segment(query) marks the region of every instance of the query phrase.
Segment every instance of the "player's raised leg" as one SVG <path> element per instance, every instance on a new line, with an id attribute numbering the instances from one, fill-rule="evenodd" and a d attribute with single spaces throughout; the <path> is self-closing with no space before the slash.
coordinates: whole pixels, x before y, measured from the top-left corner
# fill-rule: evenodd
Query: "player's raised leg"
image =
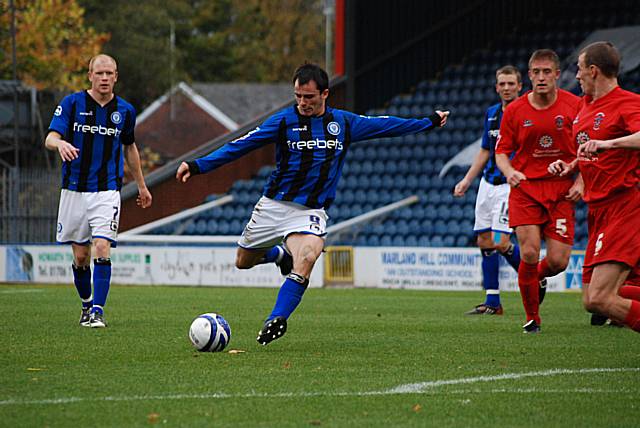
<path id="1" fill-rule="evenodd" d="M 293 233 L 287 237 L 286 244 L 293 257 L 293 270 L 286 278 L 280 289 L 273 309 L 258 335 L 257 341 L 261 344 L 265 345 L 282 336 L 286 332 L 287 320 L 300 303 L 309 283 L 309 278 L 313 268 L 324 247 L 324 239 L 313 234 Z"/>

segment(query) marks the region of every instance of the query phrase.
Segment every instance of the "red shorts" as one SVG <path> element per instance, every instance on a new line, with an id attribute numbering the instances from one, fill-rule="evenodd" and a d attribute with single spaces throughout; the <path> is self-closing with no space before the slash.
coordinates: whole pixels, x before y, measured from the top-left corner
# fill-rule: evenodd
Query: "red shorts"
<path id="1" fill-rule="evenodd" d="M 617 262 L 626 264 L 632 269 L 625 283 L 636 285 L 640 285 L 640 190 L 634 187 L 619 195 L 589 205 L 588 220 L 589 238 L 587 246 L 583 268 L 583 282 L 589 284 L 594 265 L 609 262 Z"/>
<path id="2" fill-rule="evenodd" d="M 538 225 L 542 226 L 544 236 L 571 245 L 573 244 L 575 220 L 575 203 L 565 198 L 573 183 L 571 180 L 526 180 L 521 182 L 519 186 L 511 189 L 509 200 L 509 223 L 512 228 L 524 225 Z"/>

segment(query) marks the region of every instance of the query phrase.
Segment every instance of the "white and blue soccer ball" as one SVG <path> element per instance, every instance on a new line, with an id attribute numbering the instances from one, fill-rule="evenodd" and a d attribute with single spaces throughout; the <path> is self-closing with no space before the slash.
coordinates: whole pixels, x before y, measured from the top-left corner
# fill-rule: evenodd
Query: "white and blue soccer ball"
<path id="1" fill-rule="evenodd" d="M 192 323 L 189 330 L 189 338 L 194 347 L 199 351 L 204 352 L 219 352 L 225 349 L 229 342 L 231 337 L 231 332 L 229 324 L 221 315 L 214 313 L 206 313 L 197 317 Z"/>

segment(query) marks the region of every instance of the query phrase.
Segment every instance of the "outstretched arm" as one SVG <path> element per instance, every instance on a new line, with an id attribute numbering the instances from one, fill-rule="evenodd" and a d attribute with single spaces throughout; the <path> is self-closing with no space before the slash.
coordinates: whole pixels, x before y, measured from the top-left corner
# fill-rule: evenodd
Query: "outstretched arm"
<path id="1" fill-rule="evenodd" d="M 353 141 L 359 141 L 368 139 L 399 136 L 407 134 L 428 131 L 436 127 L 441 127 L 445 125 L 450 112 L 448 111 L 436 111 L 424 119 L 406 118 L 401 118 L 393 116 L 365 116 L 349 113 L 352 128 L 351 135 Z"/>
<path id="2" fill-rule="evenodd" d="M 640 150 L 640 132 L 636 132 L 636 133 L 615 139 L 607 140 L 590 140 L 585 143 L 580 145 L 578 149 L 578 157 L 583 157 L 590 158 L 602 151 L 613 149 L 627 149 Z"/>

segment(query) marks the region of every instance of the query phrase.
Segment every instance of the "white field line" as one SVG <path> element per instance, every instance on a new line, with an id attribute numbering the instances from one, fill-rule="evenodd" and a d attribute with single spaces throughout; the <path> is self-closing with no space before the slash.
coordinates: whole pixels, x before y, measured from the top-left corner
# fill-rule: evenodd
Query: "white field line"
<path id="1" fill-rule="evenodd" d="M 503 388 L 487 390 L 473 390 L 469 389 L 439 392 L 434 390 L 440 387 L 454 385 L 463 385 L 529 378 L 535 378 L 566 375 L 576 375 L 596 373 L 607 373 L 640 372 L 640 368 L 592 368 L 590 369 L 553 369 L 549 370 L 519 373 L 510 373 L 492 376 L 483 376 L 446 380 L 431 381 L 418 383 L 401 385 L 387 390 L 376 391 L 316 392 L 303 392 L 265 393 L 256 392 L 244 393 L 220 393 L 188 394 L 115 396 L 97 397 L 65 397 L 50 399 L 33 400 L 9 399 L 0 401 L 0 406 L 21 405 L 35 405 L 66 404 L 91 401 L 116 402 L 172 400 L 216 399 L 235 398 L 295 398 L 324 396 L 329 397 L 354 397 L 411 394 L 443 395 L 466 394 L 479 392 L 486 393 L 559 393 L 608 394 L 631 393 L 636 394 L 636 390 L 621 390 L 582 388 L 568 389 L 514 388 Z"/>
<path id="2" fill-rule="evenodd" d="M 10 289 L 0 290 L 0 294 L 11 294 L 30 293 L 38 293 L 43 291 L 43 289 L 30 289 L 26 288 L 28 289 Z"/>

